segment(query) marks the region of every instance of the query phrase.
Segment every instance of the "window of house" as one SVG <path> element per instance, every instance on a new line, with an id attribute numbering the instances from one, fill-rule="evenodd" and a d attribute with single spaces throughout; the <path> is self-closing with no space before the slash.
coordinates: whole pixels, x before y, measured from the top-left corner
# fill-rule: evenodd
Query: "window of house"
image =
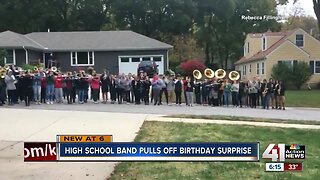
<path id="1" fill-rule="evenodd" d="M 140 58 L 139 57 L 135 57 L 130 60 L 133 62 L 140 62 Z"/>
<path id="2" fill-rule="evenodd" d="M 297 34 L 296 37 L 296 45 L 299 47 L 303 47 L 304 45 L 304 38 L 303 34 Z"/>
<path id="3" fill-rule="evenodd" d="M 160 62 L 162 61 L 162 57 L 153 57 L 153 61 Z"/>
<path id="4" fill-rule="evenodd" d="M 144 57 L 143 56 L 142 61 L 150 61 L 151 59 L 151 57 Z"/>
<path id="5" fill-rule="evenodd" d="M 311 74 L 320 74 L 320 61 L 310 61 L 310 68 Z"/>
<path id="6" fill-rule="evenodd" d="M 290 67 L 294 66 L 293 65 L 293 61 L 291 60 L 282 60 L 278 61 L 278 64 L 281 64 L 286 65 Z"/>
<path id="7" fill-rule="evenodd" d="M 252 65 L 250 63 L 249 68 L 249 73 L 253 72 L 252 71 Z"/>
<path id="8" fill-rule="evenodd" d="M 257 73 L 258 76 L 260 73 L 260 63 L 257 63 L 256 67 Z"/>
<path id="9" fill-rule="evenodd" d="M 129 58 L 126 58 L 122 57 L 121 60 L 122 63 L 127 62 L 129 62 Z"/>
<path id="10" fill-rule="evenodd" d="M 265 73 L 265 63 L 263 61 L 261 64 L 261 74 L 264 75 Z"/>
<path id="11" fill-rule="evenodd" d="M 249 54 L 250 48 L 249 42 L 248 41 L 247 46 L 247 51 Z"/>
<path id="12" fill-rule="evenodd" d="M 4 58 L 4 63 L 7 64 L 15 64 L 15 51 L 13 50 L 6 50 L 6 56 Z"/>
<path id="13" fill-rule="evenodd" d="M 262 39 L 262 49 L 264 52 L 267 48 L 266 43 L 266 38 L 264 36 Z"/>
<path id="14" fill-rule="evenodd" d="M 94 65 L 94 52 L 71 52 L 71 62 L 72 64 L 70 65 L 74 66 L 89 65 Z"/>
<path id="15" fill-rule="evenodd" d="M 246 68 L 247 70 L 246 65 L 243 65 L 242 68 L 242 75 L 245 76 L 246 74 Z"/>

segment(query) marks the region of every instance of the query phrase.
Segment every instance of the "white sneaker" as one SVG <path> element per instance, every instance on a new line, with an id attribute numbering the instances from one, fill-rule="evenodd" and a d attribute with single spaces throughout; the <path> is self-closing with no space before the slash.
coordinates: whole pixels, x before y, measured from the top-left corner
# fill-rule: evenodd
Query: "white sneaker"
<path id="1" fill-rule="evenodd" d="M 53 101 L 51 101 L 50 104 L 53 104 Z"/>
<path id="2" fill-rule="evenodd" d="M 50 104 L 49 100 L 46 104 L 50 105 L 48 104 Z"/>
<path id="3" fill-rule="evenodd" d="M 38 105 L 41 105 L 41 102 L 38 102 Z"/>

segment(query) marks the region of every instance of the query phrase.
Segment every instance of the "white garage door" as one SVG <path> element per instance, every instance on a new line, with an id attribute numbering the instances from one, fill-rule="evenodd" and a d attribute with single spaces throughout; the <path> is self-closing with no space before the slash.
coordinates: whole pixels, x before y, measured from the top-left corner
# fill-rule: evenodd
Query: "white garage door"
<path id="1" fill-rule="evenodd" d="M 119 73 L 123 73 L 127 74 L 129 73 L 136 74 L 138 66 L 141 61 L 155 61 L 158 66 L 159 72 L 159 74 L 164 74 L 164 60 L 163 55 L 154 55 L 150 56 L 119 56 Z"/>

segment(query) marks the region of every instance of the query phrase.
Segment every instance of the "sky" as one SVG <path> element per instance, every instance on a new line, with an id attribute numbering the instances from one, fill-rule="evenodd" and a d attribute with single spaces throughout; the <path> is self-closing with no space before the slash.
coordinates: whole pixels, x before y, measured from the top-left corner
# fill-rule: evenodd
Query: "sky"
<path id="1" fill-rule="evenodd" d="M 289 0 L 290 2 L 290 3 L 284 6 L 282 6 L 278 8 L 280 15 L 282 15 L 286 16 L 290 14 L 293 14 L 295 8 L 293 7 L 299 7 L 304 11 L 302 12 L 306 15 L 314 16 L 312 17 L 316 18 L 316 16 L 313 9 L 313 4 L 312 0 L 298 0 L 298 1 L 294 6 L 293 4 L 293 0 Z"/>

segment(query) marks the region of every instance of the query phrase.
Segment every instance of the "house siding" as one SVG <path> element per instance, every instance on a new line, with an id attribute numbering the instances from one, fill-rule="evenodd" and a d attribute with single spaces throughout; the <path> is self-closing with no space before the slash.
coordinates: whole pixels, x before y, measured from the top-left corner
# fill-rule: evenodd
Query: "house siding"
<path id="1" fill-rule="evenodd" d="M 106 52 L 98 51 L 94 52 L 94 66 L 92 66 L 97 72 L 98 73 L 102 73 L 104 68 L 108 69 L 110 73 L 114 74 L 118 74 L 119 72 L 119 61 L 118 57 L 120 56 L 141 55 L 141 56 L 146 55 L 162 55 L 164 58 L 164 67 L 166 71 L 167 63 L 168 63 L 167 50 L 157 50 L 159 51 L 153 50 L 155 51 L 120 51 Z M 74 71 L 78 69 L 83 69 L 83 70 L 91 66 L 71 66 L 71 52 L 53 52 L 53 56 L 56 61 L 60 64 L 61 71 L 65 72 L 66 71 Z"/>
<path id="2" fill-rule="evenodd" d="M 42 60 L 43 58 L 43 53 L 41 52 L 30 50 L 28 50 L 28 62 L 31 63 L 39 63 L 39 59 Z"/>

